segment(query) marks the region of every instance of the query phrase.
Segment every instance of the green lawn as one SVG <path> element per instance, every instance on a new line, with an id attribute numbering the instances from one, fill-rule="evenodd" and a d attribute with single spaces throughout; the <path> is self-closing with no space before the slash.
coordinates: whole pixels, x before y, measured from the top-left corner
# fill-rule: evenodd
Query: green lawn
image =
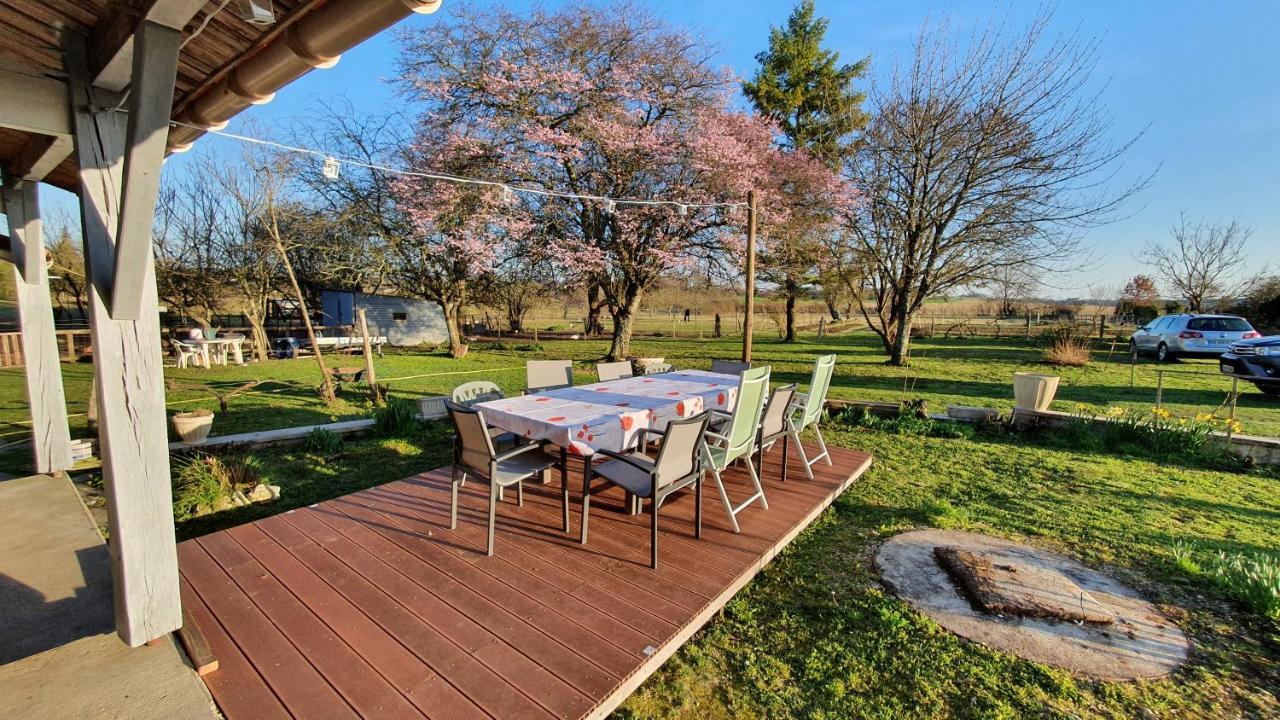
<path id="1" fill-rule="evenodd" d="M 632 697 L 618 713 L 624 717 L 1003 718 L 1280 717 L 1280 626 L 1233 602 L 1208 582 L 1185 574 L 1174 562 L 1173 548 L 1280 553 L 1280 471 L 1225 472 L 1200 459 L 1117 456 L 1065 447 L 1051 438 L 986 431 L 967 437 L 906 437 L 879 430 L 831 426 L 828 442 L 874 453 L 874 468 Z M 981 648 L 953 637 L 887 593 L 872 570 L 871 555 L 880 539 L 922 525 L 954 527 L 1004 535 L 1066 553 L 1120 576 L 1163 605 L 1190 635 L 1194 646 L 1191 664 L 1170 679 L 1132 683 L 1093 682 Z M 776 381 L 805 383 L 814 353 L 835 352 L 841 356 L 832 396 L 884 400 L 924 396 L 935 409 L 951 402 L 1011 406 L 1010 375 L 1017 369 L 1043 370 L 1036 347 L 1017 340 L 935 340 L 919 342 L 912 369 L 886 368 L 871 338 L 857 335 L 787 345 L 761 339 L 756 360 L 774 365 Z M 448 462 L 447 428 L 434 422 L 401 438 L 364 437 L 324 455 L 300 447 L 252 451 L 247 458 L 267 482 L 283 486 L 283 499 L 179 523 L 179 538 L 188 538 L 410 475 Z M 269 371 L 275 383 L 234 399 L 214 430 L 226 433 L 368 415 L 368 407 L 353 388 L 331 409 L 317 402 L 314 361 L 305 359 L 241 368 L 167 370 L 170 378 L 228 389 Z M 379 373 L 396 394 L 443 393 L 467 379 L 489 379 L 516 393 L 527 357 L 574 357 L 582 381 L 606 345 L 603 341 L 543 342 L 541 349 L 477 347 L 461 362 L 425 352 L 400 351 L 378 360 Z M 1128 365 L 1101 363 L 1063 373 L 1060 408 L 1080 402 L 1148 407 L 1154 398 L 1154 364 L 1139 365 L 1137 388 L 1129 388 Z M 707 367 L 713 357 L 734 357 L 737 342 L 648 339 L 636 341 L 637 354 L 665 356 L 678 366 Z M 1174 413 L 1190 415 L 1218 405 L 1226 388 L 1215 378 L 1183 375 L 1166 383 L 1166 399 Z M 27 407 L 19 372 L 0 370 L 0 419 L 9 433 L 20 432 Z M 1280 434 L 1280 407 L 1249 391 L 1242 399 L 1241 416 L 1251 432 Z M 90 366 L 64 365 L 72 413 L 83 412 Z M 189 389 L 170 393 L 174 408 L 216 407 L 216 401 Z M 1167 366 L 1182 371 L 1212 368 L 1200 362 Z M 10 452 L 7 463 L 19 466 L 26 459 Z M 84 433 L 83 418 L 76 417 L 75 432 Z"/>
<path id="2" fill-rule="evenodd" d="M 878 343 L 865 331 L 818 340 L 811 335 L 792 345 L 757 336 L 755 361 L 773 365 L 775 382 L 807 382 L 813 356 L 830 351 L 840 355 L 831 394 L 835 398 L 897 401 L 921 396 L 937 411 L 952 403 L 1010 408 L 1013 403 L 1011 375 L 1020 370 L 1057 373 L 1063 377 L 1055 408 L 1071 411 L 1077 403 L 1149 409 L 1155 401 L 1158 370 L 1166 371 L 1163 402 L 1175 415 L 1188 416 L 1222 407 L 1230 389 L 1230 380 L 1217 374 L 1214 361 L 1195 360 L 1163 365 L 1144 360 L 1134 370 L 1134 386 L 1130 385 L 1130 366 L 1123 352 L 1108 361 L 1103 352 L 1089 367 L 1056 369 L 1040 362 L 1039 346 L 1021 339 L 930 339 L 917 341 L 911 368 L 886 367 Z M 215 419 L 214 435 L 366 417 L 370 409 L 357 388 L 344 390 L 339 404 L 325 408 L 317 396 L 318 372 L 311 358 L 235 367 L 166 369 L 166 377 L 179 383 L 194 384 L 225 392 L 251 380 L 270 380 L 251 392 L 231 399 L 229 412 Z M 453 360 L 437 352 L 398 350 L 376 360 L 379 378 L 390 385 L 394 394 L 448 393 L 457 383 L 488 378 L 512 393 L 523 387 L 523 363 L 530 358 L 573 357 L 580 381 L 593 378 L 593 364 L 608 348 L 603 339 L 504 345 L 480 342 L 464 360 Z M 638 338 L 632 347 L 636 354 L 662 356 L 679 367 L 708 367 L 713 357 L 735 357 L 739 352 L 739 338 L 715 340 Z M 23 440 L 27 431 L 27 401 L 20 367 L 0 370 L 0 444 Z M 1247 384 L 1240 398 L 1238 415 L 1247 434 L 1280 435 L 1280 402 L 1266 398 Z M 84 415 L 91 376 L 89 363 L 63 365 L 73 436 L 87 435 Z M 168 393 L 171 410 L 219 407 L 210 394 L 181 387 Z M 0 469 L 19 472 L 26 462 L 23 455 L 0 451 Z M 360 365 L 360 357 L 330 358 L 331 364 Z"/>
<path id="3" fill-rule="evenodd" d="M 1243 475 L 1063 450 L 1021 436 L 964 438 L 901 437 L 873 429 L 828 432 L 828 441 L 874 453 L 874 468 L 730 603 L 724 612 L 685 646 L 627 701 L 620 716 L 640 718 L 1280 718 L 1280 624 L 1251 613 L 1175 569 L 1171 549 L 1177 542 L 1189 543 L 1198 551 L 1280 551 L 1280 481 L 1275 473 Z M 958 528 L 1006 536 L 1065 553 L 1120 576 L 1160 604 L 1189 633 L 1194 647 L 1192 663 L 1168 679 L 1130 683 L 1091 682 L 958 639 L 886 592 L 870 560 L 878 542 L 902 531 L 924 526 Z"/>

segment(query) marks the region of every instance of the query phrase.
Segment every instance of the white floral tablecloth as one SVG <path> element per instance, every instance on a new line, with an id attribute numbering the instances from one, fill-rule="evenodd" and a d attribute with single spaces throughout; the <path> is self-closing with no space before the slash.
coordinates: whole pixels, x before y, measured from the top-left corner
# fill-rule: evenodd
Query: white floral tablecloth
<path id="1" fill-rule="evenodd" d="M 738 376 L 698 370 L 685 370 L 548 391 L 475 404 L 487 423 L 524 437 L 549 441 L 577 455 L 590 455 L 601 449 L 621 451 L 632 447 L 640 428 L 664 429 L 672 419 L 694 416 L 710 408 L 731 412 L 736 402 Z"/>

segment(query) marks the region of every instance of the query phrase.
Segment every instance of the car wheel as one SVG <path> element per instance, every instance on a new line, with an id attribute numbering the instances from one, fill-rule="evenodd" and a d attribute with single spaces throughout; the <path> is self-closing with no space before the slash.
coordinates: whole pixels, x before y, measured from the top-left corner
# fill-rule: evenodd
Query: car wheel
<path id="1" fill-rule="evenodd" d="M 1264 394 L 1272 398 L 1280 398 L 1280 382 L 1270 382 L 1268 383 L 1255 383 L 1256 387 Z"/>
<path id="2" fill-rule="evenodd" d="M 1169 350 L 1166 344 L 1162 342 L 1157 346 L 1156 357 L 1161 362 L 1168 362 L 1173 360 L 1173 355 Z"/>
<path id="3" fill-rule="evenodd" d="M 1135 340 L 1131 339 L 1129 343 L 1129 352 L 1132 357 L 1136 359 L 1139 355 L 1139 350 Z"/>

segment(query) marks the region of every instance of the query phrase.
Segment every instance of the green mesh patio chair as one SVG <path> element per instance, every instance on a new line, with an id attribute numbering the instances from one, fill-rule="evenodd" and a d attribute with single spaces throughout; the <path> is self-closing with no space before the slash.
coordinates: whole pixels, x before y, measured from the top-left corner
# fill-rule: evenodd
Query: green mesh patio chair
<path id="1" fill-rule="evenodd" d="M 769 382 L 771 367 L 765 366 L 746 370 L 740 376 L 735 409 L 732 414 L 713 409 L 708 413 L 724 418 L 724 422 L 714 430 L 705 431 L 704 459 L 706 467 L 712 474 L 735 533 L 741 530 L 735 517 L 757 499 L 768 510 L 767 499 L 752 460 Z M 744 460 L 756 491 L 735 508 L 724 486 L 721 475 L 731 464 L 740 459 Z"/>
<path id="2" fill-rule="evenodd" d="M 813 480 L 812 466 L 820 460 L 824 460 L 828 466 L 832 464 L 819 424 L 824 412 L 828 392 L 833 375 L 836 358 L 835 353 L 817 357 L 807 393 L 797 393 L 794 403 L 794 414 L 788 419 L 792 436 L 804 465 L 808 479 Z M 814 429 L 821 452 L 812 459 L 808 458 L 800 442 L 799 433 L 810 427 Z"/>

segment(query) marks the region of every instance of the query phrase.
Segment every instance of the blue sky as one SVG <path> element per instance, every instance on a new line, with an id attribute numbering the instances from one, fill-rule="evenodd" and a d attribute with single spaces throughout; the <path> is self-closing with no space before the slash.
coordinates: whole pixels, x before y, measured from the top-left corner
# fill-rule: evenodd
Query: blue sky
<path id="1" fill-rule="evenodd" d="M 1144 267 L 1136 257 L 1147 240 L 1164 240 L 1180 212 L 1208 220 L 1237 218 L 1254 230 L 1250 248 L 1254 266 L 1280 262 L 1280 3 L 1269 0 L 1220 0 L 1213 2 L 1129 0 L 1066 0 L 1054 8 L 1053 30 L 1101 40 L 1097 79 L 1102 105 L 1110 111 L 1118 137 L 1147 130 L 1123 162 L 1128 178 L 1159 169 L 1148 188 L 1129 203 L 1126 220 L 1086 232 L 1085 241 L 1095 247 L 1099 262 L 1093 271 L 1061 276 L 1045 294 L 1061 296 L 1081 294 L 1090 286 L 1117 286 Z M 817 0 L 817 11 L 831 20 L 827 44 L 849 61 L 870 55 L 873 74 L 883 77 L 895 63 L 904 60 L 923 21 L 947 17 L 956 28 L 974 27 L 1007 15 L 1013 28 L 1023 25 L 1043 7 L 1039 3 L 923 2 L 908 0 Z M 372 108 L 397 101 L 387 79 L 394 75 L 397 46 L 392 33 L 385 33 L 346 54 L 336 68 L 313 72 L 280 93 L 271 104 L 252 108 L 240 117 L 260 125 L 256 133 L 302 121 L 317 102 L 344 95 L 357 105 Z M 720 49 L 722 62 L 746 77 L 755 69 L 754 55 L 766 46 L 769 26 L 783 24 L 792 7 L 789 2 L 754 0 L 647 0 L 641 3 L 673 23 L 691 28 Z M 207 137 L 198 143 L 207 151 L 236 151 L 229 140 Z M 412 16 L 404 24 L 428 27 L 441 21 L 451 0 L 439 16 Z M 166 173 L 182 172 L 183 158 L 177 157 L 166 166 Z M 506 2 L 511 7 L 529 7 L 528 2 Z"/>

